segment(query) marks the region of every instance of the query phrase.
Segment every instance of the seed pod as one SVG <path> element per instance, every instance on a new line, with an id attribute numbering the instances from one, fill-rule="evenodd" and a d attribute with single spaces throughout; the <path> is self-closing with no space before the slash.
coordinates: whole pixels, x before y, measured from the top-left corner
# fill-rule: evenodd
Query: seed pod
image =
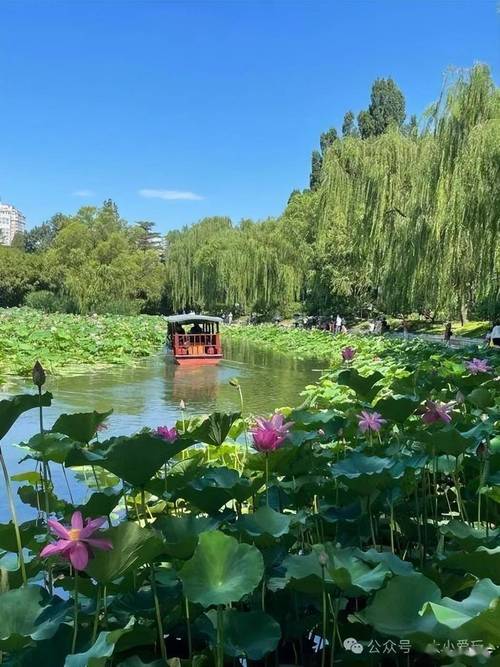
<path id="1" fill-rule="evenodd" d="M 239 382 L 237 378 L 232 378 L 229 380 L 229 384 L 234 387 L 237 388 L 239 387 Z"/>
<path id="2" fill-rule="evenodd" d="M 32 376 L 33 382 L 39 389 L 45 384 L 46 380 L 46 375 L 44 370 L 42 366 L 38 360 L 37 360 L 33 368 L 32 372 Z"/>

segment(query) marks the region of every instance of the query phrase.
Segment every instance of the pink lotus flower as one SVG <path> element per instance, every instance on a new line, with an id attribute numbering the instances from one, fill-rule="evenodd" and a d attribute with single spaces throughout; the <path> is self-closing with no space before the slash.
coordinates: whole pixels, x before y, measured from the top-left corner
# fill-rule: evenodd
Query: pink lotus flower
<path id="1" fill-rule="evenodd" d="M 341 352 L 341 353 L 343 360 L 347 362 L 352 360 L 356 354 L 356 349 L 350 346 L 346 346 L 348 347 L 343 348 Z"/>
<path id="2" fill-rule="evenodd" d="M 379 432 L 383 424 L 386 423 L 386 420 L 382 418 L 380 413 L 376 412 L 361 411 L 361 415 L 357 415 L 358 419 L 358 424 L 360 429 L 363 433 L 367 431 Z"/>
<path id="3" fill-rule="evenodd" d="M 274 450 L 280 447 L 286 438 L 289 432 L 289 428 L 293 425 L 293 422 L 284 423 L 284 416 L 280 413 L 275 413 L 270 420 L 261 418 L 256 419 L 256 426 L 249 431 L 252 433 L 254 447 L 257 451 L 266 453 Z"/>
<path id="4" fill-rule="evenodd" d="M 491 371 L 491 367 L 487 361 L 482 359 L 474 358 L 465 364 L 467 368 L 471 374 L 476 375 L 480 373 L 487 373 Z"/>
<path id="5" fill-rule="evenodd" d="M 85 526 L 83 520 L 81 512 L 77 511 L 73 513 L 71 521 L 71 527 L 67 528 L 57 521 L 49 519 L 48 524 L 52 532 L 61 538 L 57 542 L 48 545 L 44 547 L 40 554 L 41 557 L 47 557 L 55 555 L 59 555 L 66 560 L 70 561 L 75 570 L 83 571 L 87 566 L 89 560 L 93 555 L 92 549 L 112 550 L 112 543 L 106 539 L 93 538 L 92 536 L 103 524 L 107 519 L 104 517 L 88 520 Z"/>
<path id="6" fill-rule="evenodd" d="M 169 428 L 166 426 L 160 426 L 154 431 L 154 435 L 170 443 L 175 442 L 178 436 L 177 430 L 175 427 Z"/>
<path id="7" fill-rule="evenodd" d="M 425 424 L 431 424 L 440 421 L 446 423 L 450 423 L 452 418 L 450 413 L 454 404 L 439 403 L 428 400 L 426 403 L 426 408 L 424 414 L 422 415 L 422 419 Z"/>

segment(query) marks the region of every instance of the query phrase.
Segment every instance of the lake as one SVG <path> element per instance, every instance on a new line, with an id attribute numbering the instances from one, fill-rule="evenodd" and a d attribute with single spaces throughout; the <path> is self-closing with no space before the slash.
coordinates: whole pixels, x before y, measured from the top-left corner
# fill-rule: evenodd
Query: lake
<path id="1" fill-rule="evenodd" d="M 53 406 L 44 409 L 45 428 L 49 428 L 61 413 L 114 410 L 108 421 L 109 428 L 102 436 L 129 435 L 146 426 L 172 425 L 181 416 L 179 406 L 181 399 L 185 402 L 187 415 L 198 415 L 218 411 L 238 411 L 240 407 L 238 390 L 229 384 L 230 378 L 237 378 L 242 388 L 246 415 L 267 415 L 278 407 L 298 405 L 301 401 L 300 393 L 306 385 L 318 380 L 326 365 L 325 361 L 299 360 L 247 343 L 226 341 L 224 347 L 225 359 L 217 366 L 182 367 L 175 365 L 171 357 L 164 352 L 140 361 L 134 366 L 117 366 L 70 377 L 49 377 L 44 389 L 53 392 Z M 2 446 L 10 474 L 34 469 L 34 462 L 18 463 L 25 453 L 14 446 L 38 432 L 38 412 L 34 410 L 23 414 L 2 441 Z M 14 380 L 1 387 L 0 398 L 7 398 L 14 394 L 35 389 L 30 381 Z M 56 491 L 66 498 L 68 494 L 60 467 L 52 464 L 52 473 Z M 68 471 L 76 502 L 81 500 L 86 487 L 77 483 L 73 474 Z M 17 506 L 21 520 L 33 516 L 33 511 L 18 502 Z M 0 518 L 3 522 L 7 518 L 5 494 L 0 495 Z"/>

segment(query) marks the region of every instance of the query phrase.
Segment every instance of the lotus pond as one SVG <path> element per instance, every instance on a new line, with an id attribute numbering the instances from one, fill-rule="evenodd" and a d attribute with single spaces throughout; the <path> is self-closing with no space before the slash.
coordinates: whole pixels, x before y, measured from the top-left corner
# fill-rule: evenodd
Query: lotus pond
<path id="1" fill-rule="evenodd" d="M 45 390 L 42 369 L 34 371 L 35 390 L 0 401 L 0 438 L 9 440 L 24 412 L 36 416 L 39 426 L 24 443 L 25 472 L 10 476 L 1 457 L 12 521 L 0 525 L 0 647 L 5 665 L 65 667 L 95 666 L 226 665 L 496 665 L 500 657 L 500 534 L 498 530 L 500 463 L 498 358 L 399 343 L 385 356 L 362 349 L 364 342 L 353 339 L 319 383 L 308 385 L 302 406 L 249 415 L 243 390 L 243 410 L 222 408 L 204 416 L 182 409 L 153 428 L 110 437 L 102 425 L 114 417 L 106 412 L 80 411 L 46 419 L 57 397 Z M 54 489 L 54 475 L 61 471 L 78 474 L 89 490 L 82 499 L 73 497 L 70 488 Z M 239 406 L 241 380 L 229 378 L 235 406 Z M 22 504 L 30 509 L 31 518 L 16 520 Z M 130 395 L 140 402 L 140 392 L 133 388 Z M 21 485 L 14 495 L 11 480 Z"/>

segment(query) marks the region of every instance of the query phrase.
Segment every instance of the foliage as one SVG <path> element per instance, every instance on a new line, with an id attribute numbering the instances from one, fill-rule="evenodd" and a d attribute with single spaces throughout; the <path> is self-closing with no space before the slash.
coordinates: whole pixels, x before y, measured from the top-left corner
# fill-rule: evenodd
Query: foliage
<path id="1" fill-rule="evenodd" d="M 146 356 L 159 349 L 165 340 L 165 326 L 162 318 L 144 315 L 135 317 L 117 316 L 83 316 L 64 314 L 47 314 L 40 311 L 25 308 L 0 310 L 0 374 L 29 375 L 34 364 L 38 360 L 51 373 L 76 371 L 80 367 L 132 362 L 134 358 Z"/>
<path id="2" fill-rule="evenodd" d="M 23 448 L 37 470 L 14 478 L 24 483 L 19 498 L 38 510 L 38 517 L 20 524 L 16 543 L 11 522 L 0 526 L 4 591 L 0 593 L 0 643 L 6 665 L 106 665 L 111 658 L 116 665 L 213 664 L 220 667 L 239 657 L 263 666 L 274 652 L 276 664 L 292 664 L 296 655 L 304 667 L 337 662 L 348 664 L 353 654 L 342 640 L 354 636 L 366 656 L 386 646 L 406 646 L 405 664 L 451 664 L 455 656 L 469 665 L 484 664 L 486 658 L 469 650 L 482 639 L 481 649 L 500 656 L 499 499 L 500 471 L 498 355 L 489 354 L 487 370 L 472 375 L 467 368 L 473 353 L 374 339 L 351 339 L 359 347 L 353 360 L 336 365 L 316 386 L 308 388 L 306 405 L 285 411 L 292 430 L 280 449 L 263 455 L 247 448 L 249 423 L 236 414 L 177 420 L 177 440 L 169 443 L 148 432 L 101 441 L 94 437 L 97 423 L 105 416 L 94 413 L 59 416 L 52 431 L 34 436 Z M 66 560 L 39 557 L 48 540 L 46 522 L 55 513 L 65 523 L 76 509 L 68 499 L 56 498 L 49 484 L 51 465 L 91 466 L 103 487 L 82 508 L 93 506 L 91 517 L 112 512 L 103 536 L 114 545 L 111 551 L 96 550 L 87 567 L 74 577 Z M 38 395 L 26 395 L 2 402 L 0 433 L 4 435 L 23 411 L 39 406 Z M 449 406 L 451 423 L 423 421 L 430 401 Z M 386 419 L 374 430 L 360 431 L 359 412 L 376 410 Z M 29 582 L 22 586 L 15 548 L 22 544 Z M 265 336 L 270 327 L 244 329 Z M 42 502 L 48 489 L 52 504 Z M 317 636 L 317 650 L 307 638 Z M 50 405 L 50 396 L 44 394 L 43 405 Z"/>

